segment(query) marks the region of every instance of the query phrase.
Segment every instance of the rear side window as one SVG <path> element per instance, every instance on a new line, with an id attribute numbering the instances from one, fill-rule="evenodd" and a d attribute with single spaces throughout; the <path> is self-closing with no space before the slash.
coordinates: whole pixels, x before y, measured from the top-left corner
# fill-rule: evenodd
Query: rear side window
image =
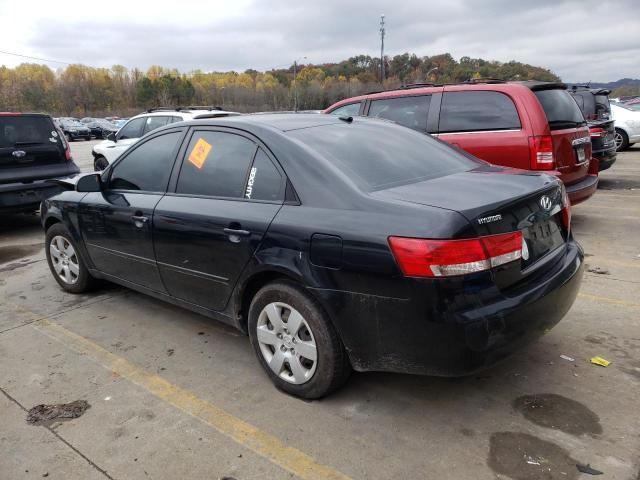
<path id="1" fill-rule="evenodd" d="M 5 148 L 19 146 L 25 146 L 43 144 L 54 144 L 59 142 L 59 137 L 51 120 L 47 117 L 27 116 L 20 116 L 0 116 L 0 148 Z"/>
<path id="2" fill-rule="evenodd" d="M 471 91 L 467 92 L 450 92 L 444 93 L 440 112 L 439 133 L 519 129 L 521 124 L 516 108 L 512 100 L 506 95 L 500 92 L 484 91 Z"/>
<path id="3" fill-rule="evenodd" d="M 138 138 L 142 136 L 142 130 L 144 126 L 146 121 L 146 117 L 140 117 L 142 118 L 137 118 L 130 121 L 125 125 L 122 128 L 118 133 L 118 139 L 125 139 Z"/>
<path id="4" fill-rule="evenodd" d="M 145 127 L 143 133 L 143 135 L 149 132 L 166 125 L 169 121 L 170 117 L 166 116 L 149 116 L 146 120 Z"/>
<path id="5" fill-rule="evenodd" d="M 320 127 L 294 130 L 287 133 L 292 137 L 308 145 L 327 161 L 335 165 L 365 191 L 381 190 L 395 186 L 419 182 L 473 169 L 478 167 L 479 163 L 458 152 L 443 142 L 410 129 L 386 123 L 361 121 L 350 124 L 331 124 Z"/>
<path id="6" fill-rule="evenodd" d="M 599 118 L 610 115 L 611 111 L 610 107 L 610 103 L 608 95 L 595 95 L 596 109 L 596 113 Z"/>
<path id="7" fill-rule="evenodd" d="M 354 103 L 352 104 L 344 105 L 330 112 L 330 114 L 341 116 L 355 116 L 359 114 L 361 103 Z"/>
<path id="8" fill-rule="evenodd" d="M 566 128 L 574 128 L 586 124 L 583 114 L 578 105 L 571 95 L 565 89 L 549 89 L 547 90 L 538 90 L 534 92 L 544 110 L 551 129 L 554 130 Z"/>
<path id="9" fill-rule="evenodd" d="M 280 201 L 284 199 L 283 190 L 283 179 L 279 172 L 269 158 L 262 149 L 259 149 L 249 174 L 245 191 L 245 198 L 254 200 L 273 201 Z"/>
<path id="10" fill-rule="evenodd" d="M 165 192 L 174 161 L 177 146 L 183 132 L 173 132 L 152 138 L 133 150 L 125 153 L 125 157 L 116 164 L 110 177 L 109 189 L 136 190 L 150 192 Z"/>
<path id="11" fill-rule="evenodd" d="M 207 196 L 241 198 L 245 196 L 245 185 L 247 181 L 247 175 L 257 147 L 252 141 L 239 135 L 224 132 L 196 131 L 192 137 L 182 164 L 177 186 L 177 193 Z"/>
<path id="12" fill-rule="evenodd" d="M 431 96 L 416 96 L 392 98 L 372 101 L 369 110 L 369 116 L 387 119 L 402 125 L 422 132 L 426 131 L 427 119 Z"/>

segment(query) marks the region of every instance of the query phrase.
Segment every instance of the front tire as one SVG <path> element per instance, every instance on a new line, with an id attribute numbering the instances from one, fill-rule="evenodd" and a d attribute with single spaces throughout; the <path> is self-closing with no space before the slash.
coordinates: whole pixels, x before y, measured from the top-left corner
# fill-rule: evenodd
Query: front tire
<path id="1" fill-rule="evenodd" d="M 254 297 L 249 308 L 248 326 L 251 343 L 261 365 L 277 388 L 295 396 L 306 399 L 315 399 L 323 397 L 343 385 L 352 371 L 345 349 L 328 317 L 319 304 L 304 290 L 292 283 L 283 280 L 265 285 Z"/>
<path id="2" fill-rule="evenodd" d="M 56 223 L 47 230 L 45 238 L 45 249 L 48 264 L 52 274 L 60 286 L 66 291 L 72 293 L 82 293 L 90 290 L 97 285 L 97 280 L 90 275 L 79 252 L 78 248 L 67 228 L 61 223 Z"/>
<path id="3" fill-rule="evenodd" d="M 97 156 L 94 161 L 94 170 L 97 171 L 102 171 L 107 168 L 110 165 L 104 156 Z"/>
<path id="4" fill-rule="evenodd" d="M 630 145 L 628 136 L 625 131 L 617 128 L 616 127 L 614 136 L 616 147 L 616 151 L 619 152 L 627 149 Z"/>

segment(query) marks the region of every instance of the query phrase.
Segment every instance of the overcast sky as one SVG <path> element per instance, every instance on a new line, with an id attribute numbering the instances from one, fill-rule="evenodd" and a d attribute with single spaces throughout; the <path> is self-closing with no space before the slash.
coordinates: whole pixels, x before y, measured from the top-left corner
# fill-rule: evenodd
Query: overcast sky
<path id="1" fill-rule="evenodd" d="M 640 12 L 638 0 L 427 0 L 380 1 L 374 0 L 253 0 L 192 0 L 154 1 L 60 2 L 33 0 L 0 0 L 0 50 L 68 62 L 107 67 L 116 64 L 145 69 L 153 64 L 189 71 L 196 69 L 211 71 L 256 69 L 261 70 L 287 66 L 305 56 L 309 63 L 335 62 L 359 54 L 379 55 L 379 14 L 386 14 L 385 54 L 392 55 L 409 51 L 421 56 L 449 52 L 456 58 L 467 56 L 504 61 L 515 60 L 549 68 L 566 81 L 610 81 L 625 77 L 640 78 Z M 27 60 L 0 53 L 0 64 L 13 66 Z M 65 65 L 49 63 L 54 68 Z"/>

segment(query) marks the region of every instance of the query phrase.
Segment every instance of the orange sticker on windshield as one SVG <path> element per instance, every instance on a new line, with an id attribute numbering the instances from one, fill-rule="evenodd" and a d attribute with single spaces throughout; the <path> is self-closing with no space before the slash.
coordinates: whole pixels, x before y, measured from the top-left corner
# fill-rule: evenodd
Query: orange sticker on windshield
<path id="1" fill-rule="evenodd" d="M 189 156 L 188 160 L 198 168 L 202 168 L 213 146 L 207 142 L 203 139 L 199 138 Z"/>

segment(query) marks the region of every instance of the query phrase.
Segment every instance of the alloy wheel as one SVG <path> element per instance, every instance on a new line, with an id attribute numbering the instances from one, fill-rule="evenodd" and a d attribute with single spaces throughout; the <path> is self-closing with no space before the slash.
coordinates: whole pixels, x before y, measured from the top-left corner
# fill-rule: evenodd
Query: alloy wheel
<path id="1" fill-rule="evenodd" d="M 624 142 L 624 140 L 622 136 L 622 134 L 617 131 L 616 131 L 614 135 L 614 138 L 617 151 L 618 150 L 621 148 Z"/>
<path id="2" fill-rule="evenodd" d="M 52 238 L 49 247 L 50 254 L 53 267 L 56 273 L 61 280 L 70 285 L 74 284 L 78 281 L 79 273 L 79 259 L 72 245 L 65 237 L 59 235 Z"/>
<path id="3" fill-rule="evenodd" d="M 303 384 L 310 380 L 316 371 L 317 363 L 317 347 L 315 339 L 309 325 L 300 313 L 290 305 L 280 302 L 275 302 L 267 304 L 260 313 L 257 322 L 257 338 L 261 353 L 267 364 L 278 377 L 292 384 Z"/>

